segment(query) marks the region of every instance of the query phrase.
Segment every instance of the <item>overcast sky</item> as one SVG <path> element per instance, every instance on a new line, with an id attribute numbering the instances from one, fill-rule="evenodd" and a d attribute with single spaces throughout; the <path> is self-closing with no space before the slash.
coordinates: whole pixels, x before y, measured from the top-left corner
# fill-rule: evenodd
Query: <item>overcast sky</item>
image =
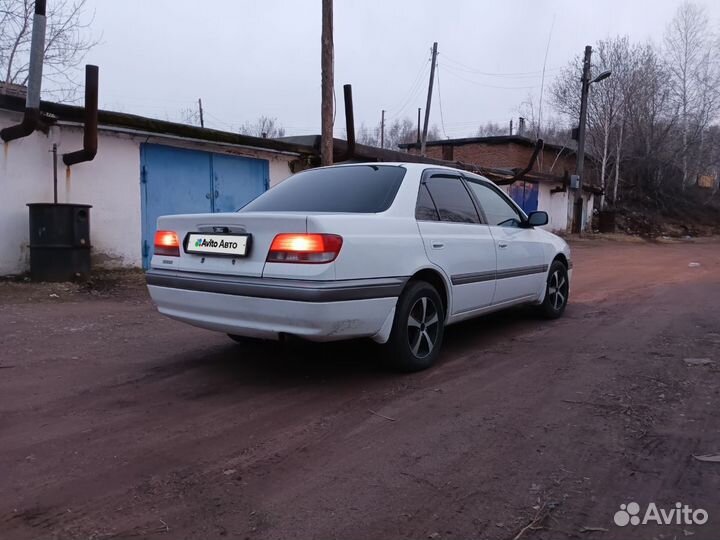
<path id="1" fill-rule="evenodd" d="M 478 125 L 489 121 L 505 123 L 518 115 L 518 106 L 531 95 L 538 102 L 546 47 L 550 37 L 545 88 L 568 60 L 599 39 L 626 33 L 636 42 L 650 39 L 658 42 L 680 2 L 676 0 L 509 0 L 503 1 L 477 0 L 335 0 L 335 82 L 338 105 L 335 133 L 342 136 L 344 126 L 342 84 L 352 83 L 357 125 L 378 123 L 381 109 L 386 109 L 388 121 L 405 115 L 415 120 L 418 107 L 425 107 L 432 41 L 439 42 L 439 85 L 434 92 L 431 121 L 452 137 L 473 135 Z M 202 96 L 207 126 L 234 131 L 239 125 L 263 115 L 277 117 L 289 135 L 320 133 L 320 60 L 321 0 L 151 0 L 89 0 L 89 7 L 95 10 L 94 31 L 103 39 L 86 60 L 100 65 L 100 107 L 178 121 L 182 110 L 194 107 Z M 720 2 L 705 3 L 714 25 L 720 18 Z"/>

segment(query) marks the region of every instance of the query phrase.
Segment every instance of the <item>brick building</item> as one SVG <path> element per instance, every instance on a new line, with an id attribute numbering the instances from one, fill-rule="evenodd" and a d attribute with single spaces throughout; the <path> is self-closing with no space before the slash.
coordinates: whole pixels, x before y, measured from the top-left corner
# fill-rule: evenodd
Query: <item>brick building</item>
<path id="1" fill-rule="evenodd" d="M 510 185 L 501 186 L 525 211 L 544 210 L 548 212 L 550 220 L 550 228 L 557 231 L 565 231 L 568 225 L 567 206 L 567 186 L 570 175 L 574 173 L 576 162 L 576 153 L 574 149 L 559 145 L 546 143 L 539 153 L 531 171 L 523 180 Z M 476 137 L 430 141 L 426 143 L 426 157 L 490 168 L 513 170 L 520 170 L 526 168 L 535 150 L 535 140 L 526 137 L 514 135 L 506 136 Z M 592 218 L 594 195 L 600 193 L 597 164 L 594 158 L 586 154 L 583 197 L 585 201 L 583 218 L 587 223 Z M 413 154 L 419 154 L 420 147 L 418 143 L 399 144 L 401 149 Z"/>
<path id="2" fill-rule="evenodd" d="M 426 142 L 426 155 L 432 158 L 469 163 L 483 167 L 490 167 L 514 169 L 526 167 L 534 151 L 535 141 L 526 137 L 514 135 L 508 136 L 474 137 L 431 141 Z M 575 171 L 576 153 L 574 149 L 555 144 L 545 143 L 533 168 L 535 172 L 562 177 L 567 173 L 571 174 Z M 585 181 L 593 186 L 597 183 L 597 170 L 594 158 L 586 154 L 585 173 Z M 403 149 L 415 154 L 419 154 L 419 146 L 416 142 L 398 145 Z"/>

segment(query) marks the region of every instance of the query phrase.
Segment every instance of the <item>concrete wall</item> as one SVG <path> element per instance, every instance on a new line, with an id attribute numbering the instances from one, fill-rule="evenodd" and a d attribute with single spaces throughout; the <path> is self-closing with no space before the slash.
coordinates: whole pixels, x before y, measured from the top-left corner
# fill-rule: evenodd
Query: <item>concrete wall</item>
<path id="1" fill-rule="evenodd" d="M 216 145 L 152 135 L 125 133 L 101 128 L 97 156 L 93 161 L 75 165 L 69 171 L 62 163 L 61 154 L 82 148 L 82 129 L 76 126 L 53 126 L 47 134 L 36 132 L 25 138 L 3 144 L 0 153 L 0 227 L 4 246 L 0 253 L 0 275 L 18 274 L 28 270 L 29 262 L 27 202 L 53 202 L 52 145 L 58 143 L 58 202 L 91 204 L 91 240 L 93 247 L 93 262 L 96 267 L 141 266 L 140 142 L 150 142 L 188 148 L 269 159 L 270 185 L 274 185 L 291 175 L 288 163 L 296 157 L 259 150 Z M 22 118 L 19 113 L 0 111 L 0 129 L 19 122 Z"/>

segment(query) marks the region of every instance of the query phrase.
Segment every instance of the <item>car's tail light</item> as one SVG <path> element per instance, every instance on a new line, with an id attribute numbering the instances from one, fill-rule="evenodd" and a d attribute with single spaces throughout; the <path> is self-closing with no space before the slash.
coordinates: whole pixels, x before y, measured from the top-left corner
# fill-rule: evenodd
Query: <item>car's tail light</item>
<path id="1" fill-rule="evenodd" d="M 267 262 L 294 263 L 325 263 L 332 262 L 338 255 L 342 246 L 343 240 L 341 236 L 330 234 L 281 233 L 275 236 L 271 245 L 267 258 Z"/>
<path id="2" fill-rule="evenodd" d="M 154 252 L 156 255 L 169 256 L 173 256 L 180 257 L 180 243 L 176 232 L 172 231 L 157 230 L 155 234 L 154 247 Z"/>

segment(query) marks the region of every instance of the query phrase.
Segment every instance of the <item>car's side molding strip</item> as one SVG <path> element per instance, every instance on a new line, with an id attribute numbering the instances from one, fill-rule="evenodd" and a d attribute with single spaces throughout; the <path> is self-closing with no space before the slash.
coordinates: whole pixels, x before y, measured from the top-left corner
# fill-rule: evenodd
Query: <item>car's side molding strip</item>
<path id="1" fill-rule="evenodd" d="M 187 290 L 252 297 L 311 302 L 330 302 L 392 297 L 398 297 L 410 277 L 393 277 L 362 279 L 327 281 L 233 276 L 190 272 L 151 269 L 146 274 L 147 285 Z"/>
<path id="2" fill-rule="evenodd" d="M 451 276 L 451 281 L 453 285 L 458 285 L 478 282 L 496 280 L 496 271 L 490 271 L 488 272 L 460 274 Z"/>
<path id="3" fill-rule="evenodd" d="M 537 265 L 535 266 L 521 267 L 500 271 L 491 271 L 478 273 L 458 274 L 451 276 L 451 281 L 453 285 L 459 285 L 486 281 L 504 279 L 547 272 L 549 265 Z"/>

